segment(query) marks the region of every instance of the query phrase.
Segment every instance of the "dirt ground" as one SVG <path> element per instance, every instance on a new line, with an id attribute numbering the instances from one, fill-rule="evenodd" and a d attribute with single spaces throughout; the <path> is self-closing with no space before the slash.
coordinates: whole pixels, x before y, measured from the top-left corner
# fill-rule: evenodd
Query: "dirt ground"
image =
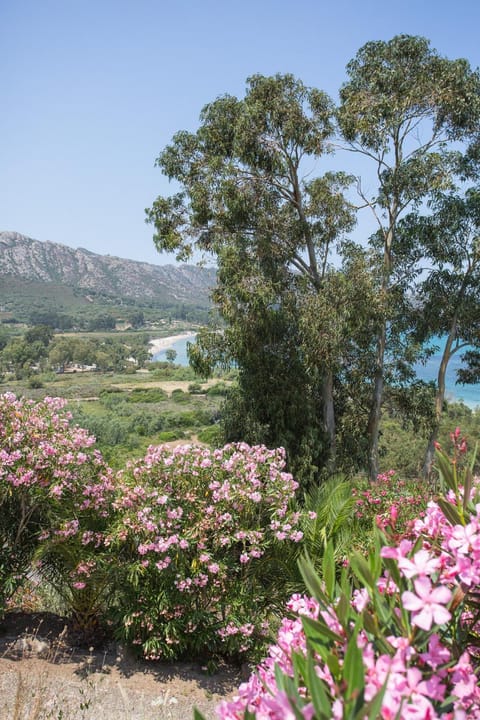
<path id="1" fill-rule="evenodd" d="M 211 675 L 200 664 L 185 662 L 172 664 L 148 663 L 136 660 L 115 643 L 108 643 L 99 648 L 80 648 L 64 620 L 53 614 L 10 612 L 0 624 L 0 720 L 190 720 L 195 706 L 210 720 L 217 718 L 215 710 L 221 700 L 232 696 L 243 678 L 240 669 L 224 666 Z"/>

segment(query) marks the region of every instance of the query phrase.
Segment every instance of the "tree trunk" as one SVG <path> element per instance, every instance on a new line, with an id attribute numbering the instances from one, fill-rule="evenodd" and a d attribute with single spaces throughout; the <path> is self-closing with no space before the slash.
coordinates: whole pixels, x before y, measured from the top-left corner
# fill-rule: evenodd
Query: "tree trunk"
<path id="1" fill-rule="evenodd" d="M 429 439 L 424 459 L 423 470 L 423 477 L 428 480 L 431 475 L 435 451 L 435 445 L 438 435 L 439 427 L 443 409 L 443 405 L 445 397 L 445 381 L 448 364 L 452 354 L 451 348 L 456 334 L 456 318 L 451 327 L 444 349 L 437 376 L 437 389 L 435 399 L 435 421 L 433 429 Z"/>
<path id="2" fill-rule="evenodd" d="M 378 451 L 379 433 L 384 382 L 384 361 L 386 342 L 386 322 L 384 322 L 381 331 L 377 344 L 377 348 L 376 367 L 374 377 L 374 386 L 372 402 L 367 429 L 369 445 L 369 454 L 368 458 L 369 468 L 369 478 L 372 483 L 377 479 L 379 469 L 378 466 Z"/>
<path id="3" fill-rule="evenodd" d="M 389 214 L 389 226 L 385 236 L 384 244 L 383 275 L 381 289 L 381 295 L 383 299 L 383 310 L 384 314 L 378 337 L 374 378 L 374 388 L 367 429 L 369 449 L 368 463 L 369 467 L 369 478 L 371 482 L 375 482 L 378 475 L 378 448 L 381 413 L 384 385 L 384 371 L 387 336 L 387 327 L 390 273 L 392 268 L 392 247 L 394 242 L 396 222 L 399 210 L 398 199 L 394 199 Z"/>
<path id="4" fill-rule="evenodd" d="M 336 468 L 336 446 L 335 417 L 333 393 L 333 374 L 329 369 L 323 377 L 322 386 L 323 425 L 324 433 L 325 431 L 329 444 L 329 448 L 328 471 L 333 472 Z"/>

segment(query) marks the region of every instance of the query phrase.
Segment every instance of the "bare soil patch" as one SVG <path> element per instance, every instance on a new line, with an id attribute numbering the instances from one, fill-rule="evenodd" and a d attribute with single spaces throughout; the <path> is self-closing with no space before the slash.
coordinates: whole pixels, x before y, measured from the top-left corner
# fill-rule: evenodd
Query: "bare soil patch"
<path id="1" fill-rule="evenodd" d="M 9 612 L 0 624 L 0 720 L 188 720 L 193 717 L 193 708 L 197 707 L 208 720 L 216 719 L 215 709 L 221 700 L 232 696 L 243 678 L 240 669 L 224 665 L 211 675 L 200 663 L 186 661 L 170 664 L 139 661 L 113 641 L 96 648 L 83 647 L 67 621 L 51 613 Z"/>

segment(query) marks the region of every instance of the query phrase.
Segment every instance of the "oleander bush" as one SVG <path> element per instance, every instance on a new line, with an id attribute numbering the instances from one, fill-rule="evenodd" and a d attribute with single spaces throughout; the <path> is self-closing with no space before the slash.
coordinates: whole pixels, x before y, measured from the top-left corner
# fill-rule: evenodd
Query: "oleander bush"
<path id="1" fill-rule="evenodd" d="M 36 558 L 43 556 L 40 571 L 48 573 L 50 567 L 56 566 L 55 577 L 62 579 L 56 583 L 69 595 L 72 612 L 79 611 L 77 619 L 80 625 L 87 619 L 91 623 L 91 611 L 86 608 L 86 587 L 91 597 L 99 594 L 94 586 L 97 579 L 94 567 L 103 552 L 103 534 L 111 515 L 114 485 L 112 472 L 98 451 L 93 448 L 95 439 L 84 430 L 70 424 L 71 416 L 64 410 L 65 401 L 48 397 L 39 402 L 17 399 L 11 392 L 0 396 L 0 613 L 4 612 L 8 600 L 22 583 Z M 79 569 L 85 562 L 89 563 L 91 579 L 85 582 L 79 576 L 84 574 Z M 64 556 L 63 563 L 59 561 L 60 554 Z M 79 601 L 79 590 L 83 596 Z"/>
<path id="2" fill-rule="evenodd" d="M 324 554 L 322 580 L 308 559 L 301 561 L 301 571 L 311 596 L 295 594 L 286 606 L 290 614 L 282 621 L 276 644 L 271 647 L 268 655 L 232 701 L 222 703 L 218 713 L 220 720 L 250 720 L 267 718 L 316 720 L 358 718 L 376 719 L 461 720 L 480 717 L 480 689 L 478 680 L 479 636 L 480 530 L 480 480 L 472 478 L 472 465 L 461 466 L 466 447 L 457 430 L 452 436 L 455 450 L 451 459 L 439 448 L 437 463 L 445 493 L 435 502 L 430 500 L 425 513 L 403 535 L 396 532 L 394 515 L 377 535 L 377 541 L 367 558 L 358 553 L 351 556 L 350 568 L 336 569 L 332 547 Z"/>
<path id="3" fill-rule="evenodd" d="M 279 546 L 300 543 L 299 514 L 290 512 L 289 504 L 298 485 L 284 469 L 285 461 L 283 451 L 232 443 L 216 451 L 190 446 L 179 446 L 172 451 L 165 447 L 151 447 L 143 460 L 130 464 L 119 476 L 117 509 L 120 520 L 110 539 L 112 546 L 124 559 L 125 575 L 119 609 L 121 638 L 139 649 L 146 658 L 166 658 L 210 656 L 243 657 L 263 645 L 272 612 L 280 606 L 286 593 L 280 586 L 274 591 L 256 567 Z"/>
<path id="4" fill-rule="evenodd" d="M 94 437 L 72 423 L 63 400 L 47 398 L 38 404 L 7 394 L 0 398 L 0 455 L 3 463 L 0 477 L 1 609 L 35 564 L 35 573 L 53 585 L 86 637 L 93 637 L 101 624 L 113 619 L 119 636 L 149 659 L 200 655 L 242 657 L 261 647 L 273 613 L 286 601 L 286 590 L 280 586 L 272 586 L 260 571 L 260 561 L 269 555 L 279 556 L 278 547 L 301 542 L 300 513 L 289 508 L 298 484 L 286 473 L 284 451 L 238 444 L 213 451 L 191 446 L 151 447 L 144 459 L 128 463 L 125 469 L 115 474 L 94 447 Z"/>
<path id="5" fill-rule="evenodd" d="M 150 447 L 144 458 L 129 463 L 115 474 L 95 447 L 93 436 L 73 423 L 62 399 L 47 398 L 35 403 L 7 393 L 0 397 L 0 613 L 4 613 L 10 597 L 30 575 L 53 584 L 87 640 L 100 637 L 99 628 L 107 626 L 146 659 L 211 658 L 249 659 L 263 653 L 270 630 L 279 624 L 277 641 L 234 699 L 218 708 L 221 720 L 306 719 L 461 720 L 480 717 L 480 691 L 477 673 L 480 650 L 480 480 L 473 475 L 474 462 L 458 429 L 452 435 L 453 455 L 437 449 L 440 494 L 431 500 L 414 485 L 402 485 L 392 472 L 379 476 L 377 484 L 350 489 L 347 481 L 339 477 L 300 504 L 295 499 L 297 483 L 285 469 L 285 451 L 237 443 L 214 450 L 192 446 Z M 287 603 L 288 616 L 278 620 L 295 578 L 290 569 L 302 552 L 299 566 L 305 590 L 295 593 Z"/>

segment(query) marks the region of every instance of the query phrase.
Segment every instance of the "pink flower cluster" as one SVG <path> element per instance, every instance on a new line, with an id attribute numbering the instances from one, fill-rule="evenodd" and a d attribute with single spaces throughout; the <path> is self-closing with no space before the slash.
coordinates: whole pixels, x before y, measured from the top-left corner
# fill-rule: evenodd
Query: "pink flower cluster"
<path id="1" fill-rule="evenodd" d="M 46 397 L 41 403 L 18 398 L 12 393 L 0 394 L 0 483 L 5 483 L 17 488 L 21 487 L 38 489 L 42 497 L 63 501 L 67 495 L 77 494 L 81 488 L 81 508 L 101 509 L 106 501 L 105 495 L 113 490 L 112 474 L 97 450 L 89 451 L 95 440 L 86 430 L 70 425 L 71 415 L 63 409 L 67 403 L 63 399 Z"/>
<path id="2" fill-rule="evenodd" d="M 105 552 L 105 527 L 112 518 L 112 503 L 115 487 L 113 473 L 103 460 L 100 453 L 92 447 L 96 440 L 87 431 L 71 424 L 71 415 L 65 410 L 66 400 L 48 397 L 39 402 L 17 398 L 13 393 L 0 394 L 0 488 L 8 489 L 6 495 L 12 500 L 0 510 L 11 515 L 7 523 L 12 529 L 11 540 L 4 537 L 0 553 L 0 566 L 12 574 L 16 566 L 16 557 L 23 558 L 22 573 L 26 572 L 39 543 L 43 554 L 42 572 L 46 572 L 58 546 L 68 544 L 71 551 L 61 553 L 63 562 L 70 558 L 64 569 L 64 580 L 71 592 L 81 590 L 96 581 L 91 574 L 79 576 L 73 570 L 75 566 L 87 568 L 93 557 Z M 30 553 L 19 553 L 16 543 L 30 547 Z"/>
<path id="3" fill-rule="evenodd" d="M 419 512 L 423 511 L 429 498 L 428 487 L 419 488 L 417 482 L 401 480 L 392 469 L 378 475 L 375 483 L 365 482 L 352 489 L 352 493 L 355 498 L 356 509 L 355 516 L 361 528 L 365 528 L 368 537 L 374 521 L 379 528 L 383 529 L 388 526 L 395 529 L 397 533 L 403 533 L 409 529 L 411 520 L 418 516 Z"/>
<path id="4" fill-rule="evenodd" d="M 278 684 L 277 667 L 288 677 L 294 678 L 294 658 L 297 653 L 305 657 L 308 650 L 314 653 L 316 677 L 322 681 L 329 697 L 332 718 L 340 720 L 345 717 L 347 680 L 343 673 L 353 628 L 357 628 L 356 643 L 361 650 L 364 702 L 371 702 L 379 693 L 384 692 L 378 715 L 382 720 L 437 720 L 463 720 L 480 718 L 480 695 L 475 650 L 470 644 L 478 634 L 478 627 L 472 628 L 472 616 L 468 609 L 469 592 L 477 590 L 480 580 L 480 503 L 476 502 L 478 487 L 474 486 L 471 495 L 472 511 L 465 523 L 451 524 L 438 503 L 430 502 L 424 518 L 416 520 L 413 537 L 402 539 L 392 546 L 384 546 L 380 554 L 383 571 L 371 586 L 367 576 L 364 586 L 353 593 L 348 613 L 341 598 L 330 603 L 305 597 L 293 596 L 287 609 L 295 615 L 282 621 L 276 643 L 246 684 L 241 685 L 235 698 L 220 705 L 218 715 L 221 720 L 241 720 L 246 709 L 258 720 L 288 720 L 301 717 L 310 720 L 316 716 L 313 702 L 306 686 L 297 688 L 298 694 L 294 697 Z M 326 651 L 319 653 L 316 645 L 308 641 L 308 627 L 302 621 L 303 616 L 325 623 L 336 639 L 327 635 L 324 640 L 336 662 L 328 664 Z M 448 498 L 453 506 L 460 500 L 451 492 Z M 387 607 L 392 611 L 383 616 L 380 610 Z"/>
<path id="5" fill-rule="evenodd" d="M 160 645 L 166 651 L 166 636 L 174 630 L 166 627 L 165 616 L 173 605 L 184 612 L 176 617 L 175 634 L 183 635 L 191 617 L 202 617 L 203 627 L 220 643 L 235 644 L 244 651 L 255 643 L 255 636 L 265 634 L 261 627 L 269 602 L 259 581 L 250 569 L 272 546 L 281 542 L 297 543 L 301 540 L 300 515 L 288 509 L 298 484 L 284 470 L 285 458 L 283 449 L 269 450 L 262 446 L 252 447 L 240 442 L 215 450 L 182 445 L 171 450 L 165 446 L 151 447 L 144 459 L 130 464 L 118 477 L 118 500 L 115 507 L 123 520 L 110 540 L 122 554 L 134 546 L 138 557 L 129 557 L 128 562 L 138 567 L 142 578 L 142 597 L 137 603 L 141 608 L 140 616 L 126 612 L 125 623 L 130 640 L 143 645 L 147 655 L 151 656 L 151 639 L 156 638 L 155 656 L 161 655 Z"/>

